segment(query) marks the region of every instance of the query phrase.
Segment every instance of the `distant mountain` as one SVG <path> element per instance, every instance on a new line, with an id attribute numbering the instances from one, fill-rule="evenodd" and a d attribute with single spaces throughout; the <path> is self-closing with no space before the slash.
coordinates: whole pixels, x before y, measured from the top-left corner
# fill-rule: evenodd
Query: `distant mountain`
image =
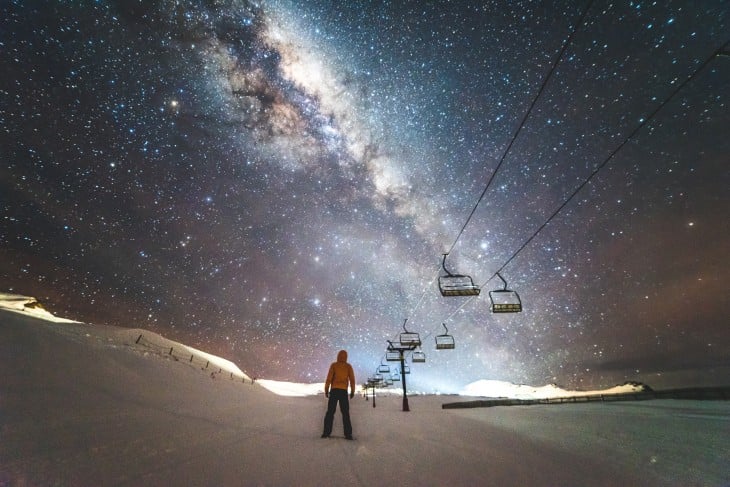
<path id="1" fill-rule="evenodd" d="M 543 386 L 533 386 L 494 380 L 479 380 L 469 384 L 460 391 L 459 395 L 465 396 L 499 398 L 522 399 L 539 399 L 588 395 L 597 394 L 616 394 L 647 391 L 651 390 L 650 386 L 637 382 L 628 382 L 605 389 L 585 391 L 564 389 L 555 384 L 550 384 Z"/>

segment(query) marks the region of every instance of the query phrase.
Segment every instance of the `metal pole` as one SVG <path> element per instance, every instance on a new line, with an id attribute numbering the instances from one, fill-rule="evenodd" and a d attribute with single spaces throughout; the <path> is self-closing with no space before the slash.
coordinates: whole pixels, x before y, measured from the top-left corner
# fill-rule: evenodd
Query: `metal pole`
<path id="1" fill-rule="evenodd" d="M 372 394 L 373 402 L 372 400 L 373 408 L 377 407 L 376 406 L 375 395 L 375 385 L 373 385 L 372 390 Z"/>
<path id="2" fill-rule="evenodd" d="M 402 348 L 400 351 L 400 357 L 401 373 L 403 392 L 403 398 L 402 411 L 410 411 L 408 402 L 406 382 L 406 377 L 404 359 L 404 354 Z"/>

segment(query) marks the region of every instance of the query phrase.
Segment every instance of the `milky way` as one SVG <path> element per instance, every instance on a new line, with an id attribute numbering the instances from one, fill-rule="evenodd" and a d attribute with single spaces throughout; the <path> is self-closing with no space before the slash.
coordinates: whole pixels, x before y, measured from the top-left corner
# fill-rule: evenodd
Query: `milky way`
<path id="1" fill-rule="evenodd" d="M 725 382 L 730 368 L 730 264 L 730 142 L 728 2 L 432 2 L 128 2 L 10 2 L 1 6 L 0 149 L 0 287 L 37 298 L 52 312 L 88 322 L 147 328 L 232 360 L 250 375 L 282 380 L 319 381 L 340 347 L 348 350 L 359 381 L 372 374 L 404 323 L 423 338 L 427 363 L 412 365 L 411 384 L 422 390 L 455 391 L 471 381 L 485 378 L 537 384 L 555 382 L 571 387 L 596 387 L 635 379 L 659 386 Z M 441 297 L 436 282 L 443 253 L 449 252 L 448 269 L 469 275 L 484 289 L 478 298 Z M 503 288 L 497 270 L 522 299 L 522 313 L 492 314 L 488 291 Z M 456 341 L 455 350 L 435 350 L 434 338 L 444 322 Z"/>

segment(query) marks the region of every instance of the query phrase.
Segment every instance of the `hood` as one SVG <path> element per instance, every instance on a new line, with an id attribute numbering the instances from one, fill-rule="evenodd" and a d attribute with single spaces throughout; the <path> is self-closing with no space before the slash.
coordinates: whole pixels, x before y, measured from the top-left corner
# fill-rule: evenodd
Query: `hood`
<path id="1" fill-rule="evenodd" d="M 337 355 L 337 362 L 347 362 L 348 355 L 346 350 L 340 350 Z"/>

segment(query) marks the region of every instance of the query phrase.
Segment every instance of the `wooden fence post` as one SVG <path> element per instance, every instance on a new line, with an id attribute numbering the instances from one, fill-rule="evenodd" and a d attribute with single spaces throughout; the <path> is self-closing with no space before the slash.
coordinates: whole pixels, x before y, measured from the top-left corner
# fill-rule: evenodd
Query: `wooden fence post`
<path id="1" fill-rule="evenodd" d="M 173 347 L 171 347 L 169 353 L 169 355 L 172 355 L 173 349 Z"/>

